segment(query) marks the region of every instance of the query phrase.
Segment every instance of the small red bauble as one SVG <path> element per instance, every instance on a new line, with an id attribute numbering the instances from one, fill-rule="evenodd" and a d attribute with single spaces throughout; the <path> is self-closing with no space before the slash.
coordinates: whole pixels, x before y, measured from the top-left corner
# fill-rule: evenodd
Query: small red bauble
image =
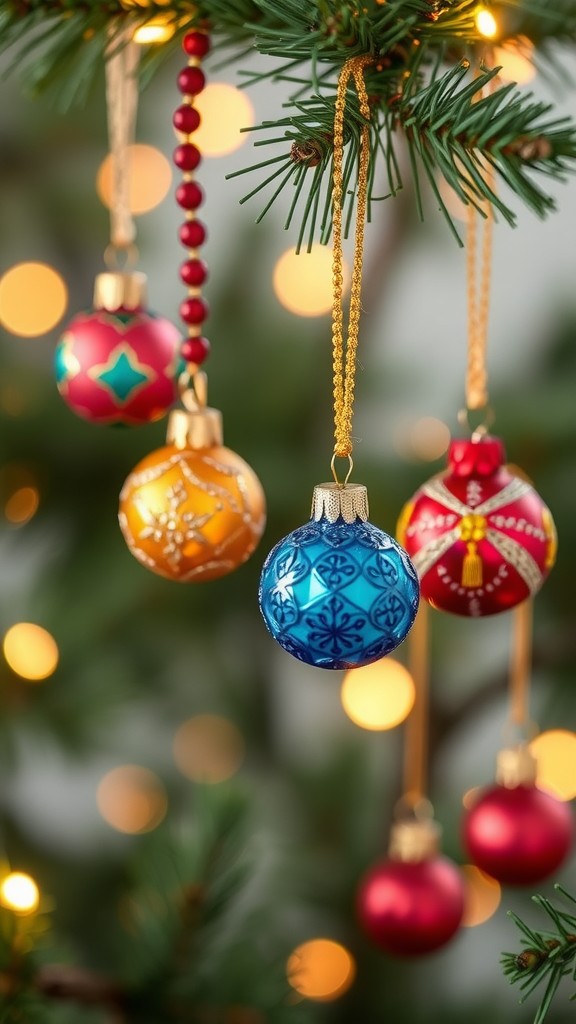
<path id="1" fill-rule="evenodd" d="M 461 922 L 464 906 L 464 892 L 462 878 L 455 864 L 445 857 L 436 856 L 419 862 L 408 862 L 387 860 L 375 865 L 367 874 L 359 889 L 357 907 L 360 924 L 371 939 L 389 953 L 401 956 L 413 956 L 431 952 L 446 944 L 456 932 Z"/>
<path id="2" fill-rule="evenodd" d="M 202 70 L 197 67 L 190 66 L 182 69 L 178 76 L 177 82 L 179 90 L 184 94 L 193 96 L 198 94 L 205 88 L 205 76 Z"/>
<path id="3" fill-rule="evenodd" d="M 198 128 L 201 122 L 201 116 L 197 109 L 188 105 L 181 105 L 175 112 L 173 116 L 173 125 L 178 131 L 188 135 L 194 133 Z"/>
<path id="4" fill-rule="evenodd" d="M 206 302 L 202 299 L 198 297 L 192 297 L 183 301 L 180 306 L 180 316 L 185 323 L 191 325 L 202 324 L 208 315 L 208 307 Z"/>
<path id="5" fill-rule="evenodd" d="M 463 840 L 470 857 L 479 868 L 499 881 L 513 885 L 528 885 L 542 881 L 554 873 L 567 856 L 573 840 L 574 826 L 569 806 L 533 785 L 519 785 L 513 788 L 496 785 L 483 793 L 465 817 L 463 824 Z"/>
<path id="6" fill-rule="evenodd" d="M 210 50 L 210 40 L 207 34 L 202 32 L 195 31 L 185 34 L 182 44 L 184 51 L 190 56 L 201 58 L 207 55 Z"/>
<path id="7" fill-rule="evenodd" d="M 450 446 L 447 470 L 424 484 L 402 510 L 398 527 L 399 539 L 406 548 L 420 575 L 422 595 L 435 609 L 474 617 L 494 614 L 512 608 L 537 592 L 554 564 L 557 545 L 556 531 L 550 511 L 529 482 L 504 465 L 506 451 L 497 437 L 484 436 L 467 440 L 455 440 Z"/>
<path id="8" fill-rule="evenodd" d="M 180 276 L 182 281 L 190 287 L 199 287 L 206 281 L 208 274 L 208 270 L 207 266 L 202 260 L 196 259 L 191 259 L 184 262 L 180 268 Z"/>
<path id="9" fill-rule="evenodd" d="M 181 353 L 182 357 L 185 362 L 197 365 L 201 365 L 205 361 L 209 354 L 210 350 L 210 342 L 205 337 L 196 337 L 186 339 L 182 346 Z"/>
<path id="10" fill-rule="evenodd" d="M 173 158 L 175 165 L 180 169 L 184 171 L 193 171 L 198 167 L 201 161 L 201 154 L 197 147 L 189 143 L 178 146 L 174 151 Z"/>
<path id="11" fill-rule="evenodd" d="M 186 247 L 192 249 L 198 248 L 205 242 L 207 235 L 207 231 L 203 223 L 197 220 L 186 221 L 179 229 L 179 237 L 182 244 Z"/>
<path id="12" fill-rule="evenodd" d="M 186 210 L 193 210 L 198 208 L 202 203 L 204 199 L 204 194 L 202 189 L 198 183 L 194 181 L 180 183 L 176 191 L 176 199 L 179 205 Z"/>

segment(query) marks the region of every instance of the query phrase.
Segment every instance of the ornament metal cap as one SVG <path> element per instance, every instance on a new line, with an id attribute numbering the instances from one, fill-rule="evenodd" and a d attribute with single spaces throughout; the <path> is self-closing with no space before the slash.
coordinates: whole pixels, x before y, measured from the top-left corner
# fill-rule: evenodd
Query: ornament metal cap
<path id="1" fill-rule="evenodd" d="M 184 408 L 176 409 L 171 412 L 168 419 L 167 434 L 167 443 L 181 449 L 199 450 L 223 445 L 223 430 L 222 415 L 219 410 L 207 406 L 207 379 L 204 373 L 199 372 L 194 375 L 190 386 L 184 387 L 181 397 Z M 186 384 L 191 383 L 186 373 L 183 377 Z"/>
<path id="2" fill-rule="evenodd" d="M 506 748 L 500 751 L 497 756 L 496 781 L 501 786 L 512 789 L 522 785 L 531 786 L 535 784 L 537 775 L 537 762 L 526 745 L 522 744 L 513 748 Z"/>
<path id="3" fill-rule="evenodd" d="M 414 820 L 397 821 L 392 825 L 388 852 L 390 859 L 407 863 L 418 863 L 432 858 L 438 855 L 440 851 L 441 829 L 437 822 L 431 819 L 426 821 Z"/>
<path id="4" fill-rule="evenodd" d="M 144 273 L 135 271 L 125 272 L 114 271 L 102 273 L 96 276 L 94 291 L 94 308 L 114 312 L 120 309 L 135 310 L 145 306 L 147 302 L 147 278 Z"/>
<path id="5" fill-rule="evenodd" d="M 369 515 L 367 488 L 360 484 L 342 484 L 327 482 L 315 486 L 313 494 L 311 517 L 317 522 L 324 518 L 330 523 L 334 523 L 341 517 L 348 525 L 359 519 L 367 522 Z"/>

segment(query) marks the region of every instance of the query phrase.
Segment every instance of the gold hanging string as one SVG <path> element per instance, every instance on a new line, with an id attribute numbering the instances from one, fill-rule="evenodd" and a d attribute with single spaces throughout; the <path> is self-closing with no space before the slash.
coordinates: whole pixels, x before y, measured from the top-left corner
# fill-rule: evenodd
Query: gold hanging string
<path id="1" fill-rule="evenodd" d="M 129 182 L 129 147 L 134 141 L 138 102 L 138 68 L 140 48 L 132 39 L 132 34 L 120 34 L 115 27 L 111 32 L 106 63 L 106 91 L 109 143 L 112 165 L 112 178 L 110 246 L 106 257 L 115 265 L 119 250 L 130 254 L 136 235 L 136 229 L 130 207 Z"/>
<path id="2" fill-rule="evenodd" d="M 509 718 L 511 725 L 525 730 L 530 726 L 529 709 L 533 621 L 533 607 L 531 599 L 525 601 L 513 610 L 513 628 L 510 667 L 509 697 L 510 701 Z"/>
<path id="3" fill-rule="evenodd" d="M 415 703 L 405 723 L 404 749 L 403 796 L 400 804 L 418 816 L 418 811 L 429 806 L 427 799 L 427 781 L 429 690 L 429 610 L 426 602 L 421 601 L 415 622 L 409 635 L 409 669 L 413 679 L 415 688 Z"/>
<path id="4" fill-rule="evenodd" d="M 334 127 L 333 186 L 332 194 L 333 220 L 333 297 L 332 320 L 334 423 L 334 453 L 331 465 L 335 481 L 339 483 L 335 468 L 335 458 L 349 458 L 348 480 L 352 467 L 352 426 L 357 348 L 361 307 L 361 293 L 364 235 L 366 215 L 370 140 L 369 130 L 370 110 L 363 72 L 365 67 L 375 62 L 372 57 L 365 55 L 352 58 L 345 63 L 340 73 L 337 90 Z M 361 115 L 367 121 L 361 127 L 354 253 L 346 350 L 344 345 L 342 296 L 343 292 L 343 258 L 342 245 L 344 122 L 347 86 L 352 77 L 358 94 Z"/>

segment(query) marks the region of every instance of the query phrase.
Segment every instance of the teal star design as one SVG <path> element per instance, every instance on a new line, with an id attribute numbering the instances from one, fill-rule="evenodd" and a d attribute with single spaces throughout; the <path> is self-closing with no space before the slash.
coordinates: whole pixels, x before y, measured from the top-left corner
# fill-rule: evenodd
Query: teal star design
<path id="1" fill-rule="evenodd" d="M 124 344 L 113 350 L 107 364 L 102 364 L 92 367 L 88 372 L 90 377 L 111 392 L 114 397 L 121 405 L 125 404 L 134 396 L 135 392 L 156 378 L 156 374 L 149 368 L 139 363 L 131 346 Z"/>

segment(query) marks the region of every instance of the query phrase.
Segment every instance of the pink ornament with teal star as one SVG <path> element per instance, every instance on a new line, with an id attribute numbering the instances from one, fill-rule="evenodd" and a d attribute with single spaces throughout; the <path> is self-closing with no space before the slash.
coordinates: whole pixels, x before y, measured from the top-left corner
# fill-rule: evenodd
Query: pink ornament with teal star
<path id="1" fill-rule="evenodd" d="M 178 379 L 184 365 L 180 355 L 181 335 L 177 328 L 166 319 L 142 309 L 132 311 L 120 309 L 114 312 L 98 310 L 78 315 L 69 325 L 56 350 L 56 373 L 58 389 L 72 411 L 81 417 L 96 423 L 132 425 L 154 421 L 163 417 L 178 397 Z"/>

